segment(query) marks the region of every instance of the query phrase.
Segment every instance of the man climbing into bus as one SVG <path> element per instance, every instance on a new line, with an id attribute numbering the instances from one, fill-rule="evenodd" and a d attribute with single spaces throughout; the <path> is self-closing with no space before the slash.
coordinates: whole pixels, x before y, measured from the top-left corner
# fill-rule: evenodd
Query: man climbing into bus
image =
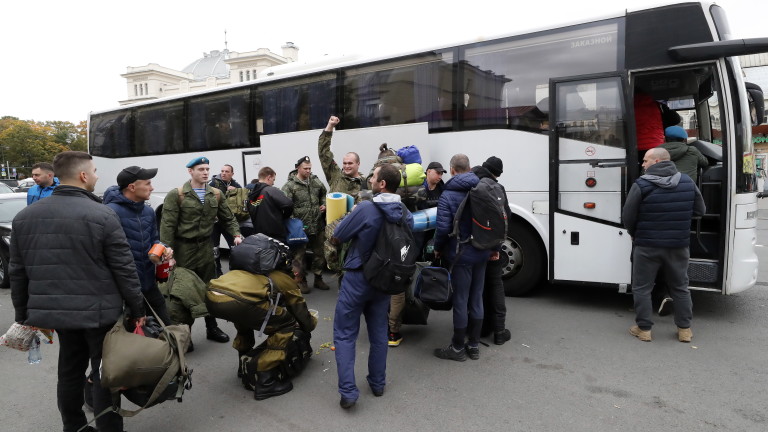
<path id="1" fill-rule="evenodd" d="M 342 160 L 342 168 L 335 162 L 333 153 L 330 148 L 334 127 L 340 122 L 339 118 L 335 116 L 331 116 L 325 129 L 322 131 L 318 141 L 318 153 L 322 168 L 329 186 L 329 192 L 339 192 L 346 193 L 355 197 L 355 201 L 359 202 L 358 196 L 361 189 L 366 189 L 364 177 L 359 173 L 360 159 L 358 154 L 354 152 L 349 152 L 345 154 Z"/>
<path id="2" fill-rule="evenodd" d="M 662 272 L 670 295 L 674 300 L 674 321 L 677 326 L 678 341 L 687 343 L 691 341 L 692 302 L 688 286 L 688 274 L 691 216 L 702 216 L 705 211 L 704 201 L 697 187 L 688 175 L 678 172 L 667 151 L 662 148 L 654 148 L 647 151 L 643 159 L 644 175 L 637 179 L 629 191 L 622 213 L 622 221 L 633 240 L 632 290 L 637 323 L 629 329 L 630 334 L 645 342 L 651 342 L 651 329 L 654 323 L 651 319 L 652 309 L 651 294 L 658 271 Z"/>

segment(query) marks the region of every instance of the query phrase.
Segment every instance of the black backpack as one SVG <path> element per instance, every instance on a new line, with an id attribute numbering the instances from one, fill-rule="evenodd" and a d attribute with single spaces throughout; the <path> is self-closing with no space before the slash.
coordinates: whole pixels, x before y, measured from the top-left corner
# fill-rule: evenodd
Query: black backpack
<path id="1" fill-rule="evenodd" d="M 401 203 L 403 215 L 399 222 L 389 222 L 385 216 L 369 260 L 363 266 L 364 276 L 370 285 L 376 289 L 387 294 L 399 294 L 405 292 L 412 282 L 416 268 L 416 263 L 419 253 L 410 227 L 407 223 L 406 215 L 408 211 L 405 205 Z"/>
<path id="2" fill-rule="evenodd" d="M 507 218 L 505 208 L 505 192 L 502 186 L 490 178 L 482 178 L 477 185 L 470 190 L 459 206 L 453 221 L 453 230 L 450 236 L 459 236 L 459 223 L 465 209 L 468 205 L 471 213 L 472 227 L 470 236 L 468 240 L 475 248 L 483 250 L 496 248 L 504 242 L 507 231 Z"/>
<path id="3" fill-rule="evenodd" d="M 256 274 L 268 275 L 272 270 L 285 270 L 290 269 L 290 265 L 292 258 L 289 247 L 283 243 L 262 233 L 258 233 L 245 238 L 240 244 L 233 247 L 230 252 L 230 260 L 229 264 L 230 270 L 244 270 Z"/>

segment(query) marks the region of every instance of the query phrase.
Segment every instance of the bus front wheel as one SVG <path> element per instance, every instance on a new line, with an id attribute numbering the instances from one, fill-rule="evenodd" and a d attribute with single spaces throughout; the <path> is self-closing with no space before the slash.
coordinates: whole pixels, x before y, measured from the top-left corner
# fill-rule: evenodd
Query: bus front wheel
<path id="1" fill-rule="evenodd" d="M 522 296 L 530 293 L 542 281 L 546 267 L 546 256 L 542 244 L 536 235 L 527 227 L 511 220 L 507 238 L 502 247 L 500 259 L 503 261 L 502 274 L 506 296 Z"/>

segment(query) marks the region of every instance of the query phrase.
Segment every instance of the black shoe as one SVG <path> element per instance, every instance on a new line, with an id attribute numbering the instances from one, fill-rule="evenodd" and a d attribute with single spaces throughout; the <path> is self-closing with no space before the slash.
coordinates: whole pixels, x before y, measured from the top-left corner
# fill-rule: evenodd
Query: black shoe
<path id="1" fill-rule="evenodd" d="M 384 392 L 384 390 L 383 388 L 379 389 L 378 390 L 371 387 L 371 390 L 373 394 L 375 397 L 379 397 L 383 396 Z"/>
<path id="2" fill-rule="evenodd" d="M 84 389 L 84 404 L 87 409 L 92 412 L 93 410 L 93 383 L 86 378 Z"/>
<path id="3" fill-rule="evenodd" d="M 355 400 L 346 399 L 342 397 L 339 403 L 342 409 L 349 409 L 355 406 L 356 402 Z"/>
<path id="4" fill-rule="evenodd" d="M 503 330 L 494 332 L 494 344 L 499 345 L 503 345 L 503 344 L 511 339 L 511 334 L 510 330 L 506 329 Z"/>
<path id="5" fill-rule="evenodd" d="M 225 333 L 218 327 L 208 327 L 207 330 L 207 339 L 222 343 L 226 343 L 230 340 L 229 336 Z"/>
<path id="6" fill-rule="evenodd" d="M 194 351 L 194 345 L 192 341 L 190 339 L 189 345 L 187 349 L 186 353 L 190 353 Z"/>
<path id="7" fill-rule="evenodd" d="M 439 349 L 434 349 L 434 355 L 441 359 L 452 360 L 462 362 L 466 361 L 467 357 L 465 349 L 463 348 L 457 352 L 452 346 L 453 345 L 449 345 L 445 348 Z"/>
<path id="8" fill-rule="evenodd" d="M 467 345 L 466 344 L 465 349 L 466 353 L 469 358 L 473 360 L 477 360 L 481 357 L 480 356 L 479 346 L 471 347 L 473 346 Z"/>

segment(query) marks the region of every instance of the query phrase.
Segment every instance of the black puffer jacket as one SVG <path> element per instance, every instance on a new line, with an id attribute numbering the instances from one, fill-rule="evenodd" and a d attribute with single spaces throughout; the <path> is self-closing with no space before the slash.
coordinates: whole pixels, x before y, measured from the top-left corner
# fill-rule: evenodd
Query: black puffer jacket
<path id="1" fill-rule="evenodd" d="M 64 329 L 83 329 L 104 327 L 115 323 L 122 314 L 124 300 L 130 309 L 132 318 L 144 316 L 143 301 L 132 254 L 117 215 L 94 195 L 78 187 L 63 185 L 56 188 L 52 195 L 25 208 L 14 218 L 12 227 L 10 269 L 12 300 L 16 312 L 15 321 L 43 328 Z"/>

